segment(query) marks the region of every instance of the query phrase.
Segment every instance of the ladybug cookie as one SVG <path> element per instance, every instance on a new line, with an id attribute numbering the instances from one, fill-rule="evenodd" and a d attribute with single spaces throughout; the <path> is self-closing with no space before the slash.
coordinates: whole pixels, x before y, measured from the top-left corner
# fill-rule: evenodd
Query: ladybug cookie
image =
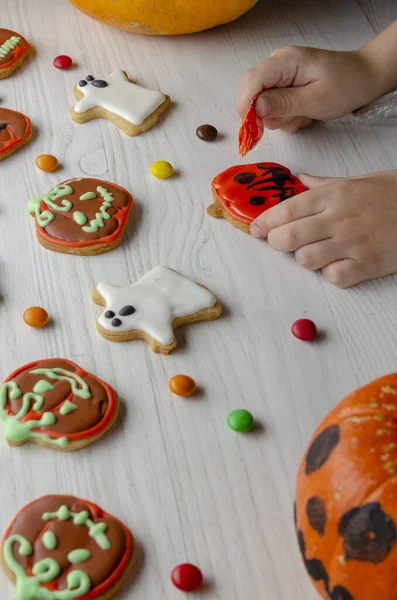
<path id="1" fill-rule="evenodd" d="M 0 563 L 5 573 L 15 587 L 15 600 L 110 600 L 122 584 L 134 561 L 135 545 L 132 534 L 128 528 L 115 517 L 105 512 L 94 503 L 69 495 L 49 495 L 37 499 L 23 507 L 16 515 L 4 534 L 1 544 Z M 99 469 L 98 477 L 105 481 L 107 475 Z M 79 465 L 74 466 L 79 474 Z"/>
<path id="2" fill-rule="evenodd" d="M 249 234 L 250 223 L 266 210 L 287 199 L 307 190 L 300 180 L 292 174 L 288 168 L 276 163 L 265 162 L 255 164 L 234 166 L 216 176 L 212 183 L 212 188 L 214 203 L 208 207 L 207 211 L 210 216 L 217 218 L 225 218 L 234 226 Z"/>
<path id="3" fill-rule="evenodd" d="M 31 51 L 31 48 L 27 41 L 18 33 L 7 29 L 0 29 L 0 79 L 3 79 L 11 75 L 22 63 L 29 55 Z"/>
<path id="4" fill-rule="evenodd" d="M 10 156 L 21 147 L 29 143 L 32 137 L 31 124 L 31 120 L 22 113 L 9 109 L 0 107 L 0 161 Z"/>
<path id="5" fill-rule="evenodd" d="M 63 253 L 81 255 L 96 255 L 113 250 L 121 241 L 133 200 L 131 194 L 123 188 L 113 183 L 93 178 L 77 178 L 60 183 L 41 196 L 30 200 L 28 204 L 28 209 L 31 215 L 35 217 L 37 237 L 41 245 L 50 250 Z"/>

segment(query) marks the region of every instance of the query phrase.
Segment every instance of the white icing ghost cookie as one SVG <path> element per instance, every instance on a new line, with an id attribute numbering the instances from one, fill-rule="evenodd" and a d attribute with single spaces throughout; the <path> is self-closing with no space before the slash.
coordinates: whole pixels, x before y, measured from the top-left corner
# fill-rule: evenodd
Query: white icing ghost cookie
<path id="1" fill-rule="evenodd" d="M 97 320 L 97 328 L 102 336 L 112 341 L 143 340 L 150 344 L 153 351 L 168 354 L 177 346 L 174 329 L 183 325 L 201 321 L 213 320 L 220 316 L 222 309 L 217 299 L 209 290 L 167 267 L 158 265 L 135 283 L 120 287 L 100 283 L 93 291 L 92 298 L 94 303 L 105 307 Z"/>
<path id="2" fill-rule="evenodd" d="M 73 87 L 73 94 L 78 101 L 71 112 L 71 119 L 77 123 L 81 123 L 98 118 L 104 118 L 112 122 L 129 136 L 136 136 L 154 126 L 160 115 L 169 108 L 171 101 L 169 96 L 165 95 L 159 91 L 147 89 L 129 81 L 126 73 L 120 69 L 111 73 L 106 79 L 97 79 L 90 75 Z"/>

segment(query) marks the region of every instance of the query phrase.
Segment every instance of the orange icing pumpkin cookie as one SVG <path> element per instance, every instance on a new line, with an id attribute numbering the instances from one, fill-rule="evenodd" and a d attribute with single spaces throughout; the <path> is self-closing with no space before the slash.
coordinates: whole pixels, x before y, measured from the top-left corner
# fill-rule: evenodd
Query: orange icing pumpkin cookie
<path id="1" fill-rule="evenodd" d="M 22 63 L 29 55 L 31 51 L 31 48 L 27 41 L 18 33 L 7 29 L 0 29 L 0 79 L 3 79 L 11 75 Z"/>
<path id="2" fill-rule="evenodd" d="M 69 495 L 48 495 L 37 499 L 23 507 L 16 515 L 2 538 L 0 563 L 4 571 L 15 587 L 14 600 L 71 600 L 75 599 L 90 600 L 109 600 L 123 583 L 129 570 L 133 563 L 135 554 L 135 542 L 129 529 L 120 521 L 91 502 Z"/>
<path id="3" fill-rule="evenodd" d="M 30 119 L 21 113 L 7 108 L 0 107 L 0 161 L 8 157 L 20 148 L 30 142 L 32 137 L 31 123 Z"/>
<path id="4" fill-rule="evenodd" d="M 276 205 L 280 202 L 307 190 L 298 178 L 293 175 L 288 168 L 276 163 L 265 162 L 253 164 L 233 166 L 215 177 L 212 183 L 212 188 L 214 203 L 208 207 L 207 211 L 210 216 L 217 218 L 225 218 L 234 226 L 248 233 L 250 225 L 260 214 Z"/>
<path id="5" fill-rule="evenodd" d="M 93 178 L 81 178 L 68 180 L 57 185 L 41 196 L 29 201 L 28 206 L 29 211 L 36 221 L 36 231 L 39 243 L 48 249 L 63 253 L 82 255 L 95 255 L 110 251 L 120 243 L 133 202 L 131 194 L 123 188 L 113 183 Z"/>
<path id="6" fill-rule="evenodd" d="M 34 362 L 20 368 L 13 372 L 0 387 L 0 421 L 3 426 L 4 437 L 9 445 L 15 446 L 30 442 L 58 450 L 69 451 L 77 450 L 94 442 L 104 435 L 113 424 L 118 414 L 118 399 L 113 389 L 107 384 L 67 359 L 49 359 Z"/>

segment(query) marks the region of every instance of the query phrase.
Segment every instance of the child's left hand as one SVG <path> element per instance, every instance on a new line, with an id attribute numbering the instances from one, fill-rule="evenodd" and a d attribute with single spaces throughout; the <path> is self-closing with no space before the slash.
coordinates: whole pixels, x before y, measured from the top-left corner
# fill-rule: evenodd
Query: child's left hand
<path id="1" fill-rule="evenodd" d="M 301 175 L 300 179 L 310 190 L 283 202 L 265 212 L 251 224 L 251 234 L 257 238 L 267 238 L 270 246 L 278 251 L 295 252 L 296 259 L 300 265 L 309 270 L 321 269 L 324 276 L 332 283 L 341 288 L 346 288 L 365 280 L 381 277 L 397 271 L 397 170 L 381 172 L 355 178 L 330 178 Z"/>

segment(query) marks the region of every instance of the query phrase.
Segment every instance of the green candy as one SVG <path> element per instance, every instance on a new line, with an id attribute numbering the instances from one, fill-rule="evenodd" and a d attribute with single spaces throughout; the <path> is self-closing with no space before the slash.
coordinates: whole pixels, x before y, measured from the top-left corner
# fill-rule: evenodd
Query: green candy
<path id="1" fill-rule="evenodd" d="M 237 432 L 245 433 L 250 431 L 253 427 L 254 421 L 252 414 L 248 411 L 243 409 L 238 409 L 230 413 L 227 418 L 227 423 L 229 427 L 233 430 Z"/>

